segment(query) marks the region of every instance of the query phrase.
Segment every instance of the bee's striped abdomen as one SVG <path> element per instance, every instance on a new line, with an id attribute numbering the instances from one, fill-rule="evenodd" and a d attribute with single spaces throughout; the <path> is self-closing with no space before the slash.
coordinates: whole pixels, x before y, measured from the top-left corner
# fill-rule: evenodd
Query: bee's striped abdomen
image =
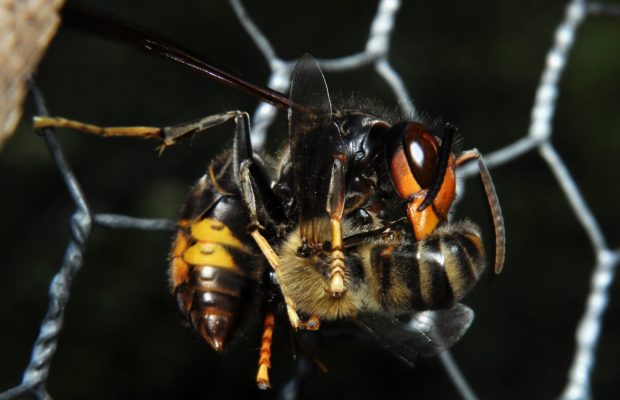
<path id="1" fill-rule="evenodd" d="M 478 227 L 468 221 L 455 224 L 447 224 L 439 228 L 424 240 L 404 243 L 387 243 L 373 244 L 369 250 L 371 271 L 378 287 L 374 297 L 381 308 L 395 310 L 431 310 L 449 308 L 462 299 L 474 286 L 485 267 L 484 249 Z"/>

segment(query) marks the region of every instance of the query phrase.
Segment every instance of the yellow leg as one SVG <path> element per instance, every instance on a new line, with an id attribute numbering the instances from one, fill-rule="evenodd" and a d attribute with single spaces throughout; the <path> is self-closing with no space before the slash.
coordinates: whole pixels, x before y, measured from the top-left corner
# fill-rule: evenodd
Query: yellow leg
<path id="1" fill-rule="evenodd" d="M 123 136 L 134 137 L 139 137 L 147 139 L 158 138 L 163 139 L 163 128 L 142 126 L 124 127 L 102 127 L 73 120 L 57 117 L 46 117 L 36 116 L 34 119 L 34 127 L 38 129 L 45 128 L 65 128 L 94 134 L 105 137 Z"/>
<path id="2" fill-rule="evenodd" d="M 137 137 L 145 139 L 158 139 L 163 142 L 159 147 L 160 153 L 168 147 L 176 143 L 179 139 L 188 137 L 194 134 L 203 132 L 212 127 L 223 123 L 235 118 L 236 124 L 241 119 L 249 120 L 248 114 L 240 111 L 229 111 L 218 114 L 207 116 L 200 119 L 171 126 L 165 127 L 132 126 L 126 127 L 103 127 L 74 120 L 70 120 L 65 118 L 40 116 L 34 117 L 34 127 L 39 129 L 42 128 L 66 128 L 98 135 L 104 137 Z"/>
<path id="3" fill-rule="evenodd" d="M 328 290 L 333 297 L 339 297 L 343 295 L 346 290 L 345 287 L 345 270 L 344 255 L 342 241 L 342 235 L 341 220 L 336 218 L 331 218 L 332 234 L 332 252 L 331 256 L 332 260 L 330 266 L 330 285 Z"/>
<path id="4" fill-rule="evenodd" d="M 330 281 L 329 286 L 326 290 L 334 297 L 340 297 L 346 292 L 345 281 L 345 267 L 342 236 L 342 228 L 341 221 L 343 216 L 345 203 L 345 180 L 344 167 L 346 163 L 346 159 L 345 155 L 341 153 L 334 154 L 334 161 L 331 174 L 326 210 L 330 217 L 332 231 L 331 234 L 331 246 L 332 244 L 330 270 L 329 275 Z"/>
<path id="5" fill-rule="evenodd" d="M 287 289 L 282 283 L 281 274 L 280 261 L 279 257 L 273 249 L 265 237 L 260 233 L 259 229 L 265 229 L 259 224 L 256 201 L 252 185 L 250 170 L 251 160 L 244 160 L 240 166 L 240 189 L 244 203 L 248 209 L 251 222 L 250 222 L 248 231 L 273 269 L 280 285 L 280 289 L 284 299 L 287 308 L 287 312 L 291 325 L 297 330 L 300 325 L 300 321 L 296 311 L 296 306 L 291 298 Z"/>
<path id="6" fill-rule="evenodd" d="M 313 331 L 320 329 L 320 321 L 317 315 L 311 315 L 307 321 L 301 321 L 296 311 L 296 306 L 290 297 L 287 289 L 284 285 L 280 284 L 280 288 L 286 305 L 288 318 L 292 326 L 296 329 L 303 329 Z M 274 270 L 279 283 L 283 281 L 280 278 L 280 259 L 273 249 L 259 231 L 256 229 L 250 232 L 251 237 L 252 236 Z"/>
<path id="7" fill-rule="evenodd" d="M 271 246 L 258 230 L 257 228 L 249 233 L 253 238 L 268 261 L 273 269 L 279 282 L 283 282 L 280 276 L 280 259 Z M 287 312 L 291 325 L 297 330 L 300 326 L 300 320 L 296 310 L 296 306 L 290 297 L 287 289 L 284 285 L 280 284 L 280 288 L 287 308 Z"/>

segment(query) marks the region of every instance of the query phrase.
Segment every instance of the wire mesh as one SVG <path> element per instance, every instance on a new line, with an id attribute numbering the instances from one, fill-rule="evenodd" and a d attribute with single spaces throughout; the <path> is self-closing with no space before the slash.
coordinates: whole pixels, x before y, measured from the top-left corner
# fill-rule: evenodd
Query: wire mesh
<path id="1" fill-rule="evenodd" d="M 506 138 L 497 133 L 489 148 L 495 151 L 483 150 L 488 165 L 496 175 L 500 199 L 504 205 L 509 236 L 508 260 L 505 274 L 525 274 L 519 269 L 525 269 L 516 260 L 519 252 L 532 253 L 528 256 L 541 267 L 552 262 L 547 258 L 566 258 L 549 253 L 543 256 L 531 249 L 534 239 L 526 240 L 511 234 L 511 213 L 514 221 L 521 218 L 527 219 L 531 208 L 536 207 L 538 202 L 545 203 L 544 196 L 536 193 L 537 188 L 531 188 L 516 201 L 503 195 L 502 173 L 509 165 L 516 165 L 515 169 L 540 174 L 541 163 L 538 169 L 523 168 L 519 161 L 525 159 L 532 163 L 536 151 L 561 188 L 563 195 L 557 202 L 567 201 L 572 209 L 570 217 L 578 222 L 585 233 L 584 239 L 580 240 L 581 248 L 591 248 L 596 257 L 584 306 L 583 297 L 570 294 L 573 298 L 570 304 L 581 304 L 585 309 L 575 329 L 575 345 L 572 363 L 565 354 L 557 355 L 565 367 L 553 373 L 566 376 L 563 390 L 559 387 L 551 387 L 544 390 L 536 388 L 536 393 L 556 395 L 561 392 L 561 399 L 584 399 L 592 397 L 592 380 L 593 368 L 597 365 L 595 355 L 602 331 L 604 314 L 610 300 L 609 292 L 620 255 L 620 250 L 607 245 L 609 235 L 615 237 L 615 230 L 606 235 L 584 196 L 582 187 L 588 185 L 571 176 L 578 167 L 568 168 L 569 163 L 561 155 L 563 132 L 571 132 L 555 113 L 561 98 L 562 77 L 569 62 L 569 55 L 579 36 L 579 29 L 588 18 L 597 20 L 589 15 L 604 16 L 617 14 L 617 5 L 573 0 L 566 4 L 563 16 L 556 14 L 555 20 L 561 19 L 557 27 L 547 26 L 548 33 L 553 35 L 542 70 L 529 120 L 529 128 L 525 135 Z M 80 179 L 75 177 L 64 158 L 62 148 L 52 132 L 45 132 L 44 137 L 50 152 L 75 208 L 70 218 L 69 240 L 62 263 L 49 284 L 49 299 L 48 310 L 40 325 L 39 334 L 32 348 L 30 361 L 22 375 L 22 383 L 0 394 L 0 399 L 15 399 L 27 394 L 44 399 L 50 397 L 46 388 L 50 375 L 50 364 L 55 355 L 61 334 L 70 335 L 72 330 L 63 331 L 66 307 L 69 297 L 80 286 L 71 286 L 73 279 L 81 267 L 88 243 L 94 242 L 91 225 L 119 230 L 171 231 L 174 222 L 169 219 L 140 218 L 124 214 L 91 212 L 105 208 L 106 202 L 97 201 L 105 206 L 94 206 L 85 199 L 89 199 L 91 191 L 99 195 L 98 187 L 91 183 L 97 176 L 86 176 Z M 527 365 L 528 353 L 536 360 L 535 352 L 544 352 L 545 339 L 537 344 L 530 340 L 521 347 L 512 343 L 519 340 L 520 332 L 513 332 L 513 336 L 505 335 L 495 339 L 500 345 L 484 345 L 481 340 L 469 342 L 473 352 L 461 354 L 459 346 L 455 348 L 456 360 L 465 363 L 465 377 L 472 382 L 473 390 L 469 389 L 466 381 L 459 382 L 450 355 L 442 358 L 454 384 L 463 398 L 475 398 L 474 391 L 482 397 L 522 398 L 524 393 L 515 387 L 527 387 L 528 383 L 512 376 L 530 376 L 518 373 L 521 369 L 545 367 L 533 362 Z M 396 25 L 395 20 L 401 6 L 400 1 L 384 0 L 379 2 L 375 16 L 367 14 L 370 29 L 362 51 L 343 56 L 341 50 L 335 58 L 318 58 L 325 72 L 338 72 L 360 70 L 368 75 L 367 67 L 372 67 L 403 109 L 411 113 L 415 111 L 413 103 L 404 82 L 415 81 L 424 93 L 424 82 L 409 76 L 410 72 L 393 66 L 394 54 L 404 49 L 402 45 L 396 50 L 391 48 L 392 42 L 398 46 L 399 25 L 411 24 L 411 13 Z M 472 335 L 480 335 L 485 328 L 496 334 L 513 329 L 521 330 L 524 337 L 531 338 L 525 331 L 544 331 L 546 314 L 537 315 L 535 311 L 545 296 L 560 297 L 563 290 L 554 291 L 558 287 L 547 287 L 540 298 L 532 301 L 533 306 L 514 309 L 501 301 L 502 292 L 513 294 L 519 291 L 536 291 L 524 286 L 542 273 L 514 282 L 504 276 L 499 276 L 492 285 L 500 289 L 477 288 L 472 299 L 479 321 L 474 322 L 474 329 L 462 340 L 466 344 Z M 231 0 L 231 4 L 239 24 L 244 28 L 269 67 L 267 83 L 275 89 L 286 92 L 293 63 L 292 57 L 278 56 L 279 46 L 272 43 L 281 41 L 279 36 L 261 32 L 268 27 L 256 23 L 253 17 L 261 14 L 256 8 L 246 12 L 239 1 Z M 272 137 L 266 134 L 273 124 L 278 125 L 276 112 L 268 105 L 260 104 L 254 113 L 253 130 L 254 145 L 261 147 Z M 307 360 L 297 366 L 297 373 L 284 387 L 283 398 L 293 398 L 303 386 L 301 379 L 309 379 Z M 118 170 L 111 167 L 112 172 L 105 172 L 118 180 L 124 178 L 130 182 L 114 189 L 120 191 L 126 191 L 131 195 L 144 188 L 133 189 L 132 181 L 144 178 L 145 174 L 157 168 L 148 163 L 134 175 L 119 176 Z M 497 356 L 504 349 L 523 349 L 524 357 L 515 356 L 511 359 L 524 363 L 517 366 L 493 365 L 493 361 L 510 359 Z M 425 14 L 424 10 L 416 9 L 415 20 L 436 18 L 435 24 L 455 22 L 443 20 L 441 15 Z M 579 268 L 581 277 L 587 273 L 587 265 L 576 261 L 571 267 L 561 270 L 564 275 L 578 274 L 574 270 Z M 424 68 L 425 57 L 421 57 L 404 64 L 415 70 Z M 117 156 L 131 158 L 144 148 L 133 147 L 124 154 L 122 149 Z M 468 178 L 477 172 L 471 168 L 464 168 L 461 175 Z M 550 333 L 550 337 L 566 336 L 573 330 L 567 329 L 560 332 Z M 511 179 L 531 179 L 534 186 L 533 177 L 511 173 Z M 141 200 L 162 194 L 151 188 Z M 511 321 L 500 315 L 513 313 L 522 312 L 521 317 L 514 317 Z M 579 165 L 579 170 L 586 169 L 586 179 L 597 170 Z M 36 113 L 44 115 L 43 102 L 38 100 Z M 152 273 L 163 280 L 165 266 Z M 501 388 L 494 392 L 488 381 L 490 377 Z M 419 367 L 410 374 L 426 376 L 423 368 Z M 70 336 L 63 345 L 68 347 L 78 338 Z M 454 53 L 451 58 L 457 62 L 468 62 Z M 78 151 L 69 139 L 65 139 L 67 148 Z M 559 286 L 568 286 L 566 277 L 561 275 Z M 556 311 L 577 316 L 578 310 Z M 493 324 L 505 324 L 507 329 L 493 329 Z M 597 392 L 600 398 L 609 395 L 609 390 Z M 162 123 L 169 124 L 168 115 L 162 113 Z M 423 41 L 431 38 L 415 37 L 406 40 Z M 508 284 L 520 286 L 511 291 L 506 289 Z M 547 210 L 547 217 L 554 222 L 554 214 Z M 411 386 L 409 394 L 417 394 L 416 387 Z M 89 185 L 90 189 L 82 190 L 79 183 Z M 195 99 L 192 94 L 187 94 L 189 104 Z M 553 272 L 544 272 L 553 281 Z M 497 303 L 497 311 L 487 303 Z M 161 86 L 167 85 L 160 79 L 155 80 Z M 591 118 L 590 114 L 584 113 L 580 118 Z M 612 344 L 607 343 L 611 352 L 616 348 Z M 167 210 L 162 214 L 153 215 L 174 215 Z M 460 124 L 462 129 L 468 126 L 466 121 Z M 460 194 L 464 197 L 465 187 L 461 187 Z M 510 239 L 516 239 L 517 245 L 510 244 Z M 481 365 L 486 366 L 486 372 L 481 373 Z M 611 196 L 616 192 L 610 189 L 607 195 Z M 139 254 L 131 253 L 132 257 L 139 258 Z M 513 127 L 508 127 L 510 131 L 519 131 Z M 469 137 L 470 128 L 463 135 Z M 213 359 L 206 356 L 206 364 Z M 541 224 L 548 225 L 552 224 L 543 220 Z M 190 376 L 201 376 L 203 371 Z M 34 98 L 38 96 L 36 90 L 32 93 Z M 532 235 L 526 231 L 520 230 L 525 235 Z M 467 138 L 467 143 L 477 143 Z M 327 74 L 328 84 L 332 75 Z M 539 247 L 544 247 L 544 243 L 538 242 Z M 598 140 L 595 134 L 590 140 Z M 179 10 L 180 15 L 188 10 Z M 423 103 L 418 96 L 418 105 Z M 520 206 L 521 211 L 512 211 Z M 414 85 L 412 92 L 418 93 Z M 562 252 L 569 251 L 560 246 Z M 552 139 L 556 140 L 559 144 L 552 143 Z M 118 208 L 115 203 L 110 208 Z M 438 109 L 444 106 L 439 102 Z M 134 124 L 141 121 L 128 121 Z M 283 13 L 291 11 L 284 8 Z M 73 114 L 64 113 L 72 118 Z M 561 132 L 556 126 L 563 127 Z M 537 220 L 532 218 L 531 225 Z M 544 333 L 538 333 L 544 339 Z M 65 385 L 55 384 L 59 388 Z M 541 36 L 541 41 L 548 40 Z M 558 329 L 550 326 L 550 330 Z"/>

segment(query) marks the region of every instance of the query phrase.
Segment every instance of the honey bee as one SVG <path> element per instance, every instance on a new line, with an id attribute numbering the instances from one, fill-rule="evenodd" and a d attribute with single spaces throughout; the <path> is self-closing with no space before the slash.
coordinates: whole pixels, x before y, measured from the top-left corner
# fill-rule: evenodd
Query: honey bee
<path id="1" fill-rule="evenodd" d="M 452 222 L 447 220 L 456 192 L 455 170 L 466 161 L 476 158 L 495 224 L 496 249 L 495 272 L 501 272 L 504 256 L 504 230 L 501 212 L 490 175 L 479 153 L 473 150 L 456 155 L 452 145 L 456 130 L 452 125 L 413 118 L 399 122 L 391 117 L 363 109 L 333 109 L 326 81 L 316 61 L 309 54 L 301 57 L 294 69 L 289 96 L 250 82 L 129 25 L 67 6 L 63 13 L 63 24 L 123 41 L 185 65 L 289 112 L 289 136 L 275 161 L 251 148 L 249 115 L 241 111 L 225 112 L 169 127 L 130 127 L 104 128 L 62 118 L 35 117 L 35 128 L 63 127 L 104 136 L 128 136 L 160 140 L 160 152 L 182 140 L 226 122 L 234 122 L 233 146 L 214 159 L 191 191 L 179 217 L 171 251 L 169 273 L 172 292 L 184 317 L 198 334 L 216 351 L 224 351 L 246 319 L 254 297 L 261 302 L 264 323 L 257 381 L 260 388 L 269 388 L 271 342 L 277 309 L 282 304 L 294 329 L 319 330 L 321 320 L 353 319 L 403 359 L 413 364 L 418 355 L 433 355 L 457 342 L 472 322 L 474 312 L 458 302 L 474 287 L 485 267 L 485 252 L 479 227 L 469 221 Z M 404 314 L 413 315 L 411 324 L 402 324 L 397 317 Z"/>

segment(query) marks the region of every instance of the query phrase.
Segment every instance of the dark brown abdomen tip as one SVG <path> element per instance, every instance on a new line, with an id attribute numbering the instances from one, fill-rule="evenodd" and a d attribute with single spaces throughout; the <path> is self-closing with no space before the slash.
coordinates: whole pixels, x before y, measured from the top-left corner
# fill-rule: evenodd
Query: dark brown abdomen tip
<path id="1" fill-rule="evenodd" d="M 196 330 L 211 346 L 214 350 L 219 352 L 224 350 L 224 344 L 227 343 L 230 333 L 232 332 L 230 320 L 230 316 L 215 314 L 207 314 L 203 315 L 195 315 L 192 319 L 192 321 Z"/>

